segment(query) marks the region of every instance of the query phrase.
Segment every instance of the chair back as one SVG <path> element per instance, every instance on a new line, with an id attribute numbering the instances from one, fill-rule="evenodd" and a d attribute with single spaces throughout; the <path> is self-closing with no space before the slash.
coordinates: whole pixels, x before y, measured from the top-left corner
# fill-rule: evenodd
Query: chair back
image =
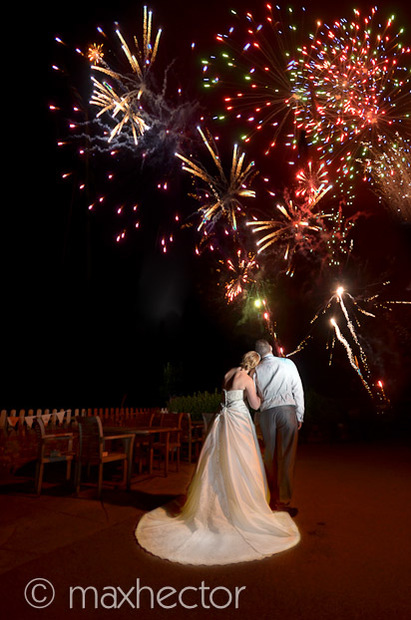
<path id="1" fill-rule="evenodd" d="M 37 417 L 34 421 L 34 422 L 33 426 L 37 436 L 38 441 L 41 442 L 41 441 L 44 437 L 46 433 L 45 430 L 45 426 L 43 421 L 41 417 Z"/>
<path id="2" fill-rule="evenodd" d="M 133 419 L 128 422 L 128 425 L 133 426 L 140 427 L 151 426 L 153 421 L 154 415 L 153 413 L 138 413 Z"/>
<path id="3" fill-rule="evenodd" d="M 73 450 L 73 433 L 47 433 L 44 422 L 41 417 L 37 417 L 34 421 L 33 426 L 37 441 L 37 458 L 43 461 L 46 457 L 50 463 L 53 459 L 60 460 L 64 457 L 68 457 L 76 452 L 76 443 Z M 65 445 L 61 444 L 64 439 Z"/>
<path id="4" fill-rule="evenodd" d="M 43 421 L 40 417 L 35 419 L 33 426 L 36 434 L 37 442 L 37 448 L 38 458 L 41 459 L 45 456 L 45 445 L 44 438 L 46 434 L 45 430 L 45 426 Z"/>
<path id="5" fill-rule="evenodd" d="M 182 413 L 165 413 L 163 414 L 162 415 L 162 426 L 167 427 L 172 426 L 181 429 L 183 416 L 186 414 Z"/>
<path id="6" fill-rule="evenodd" d="M 103 441 L 103 430 L 101 420 L 97 415 L 92 417 L 80 417 L 77 419 L 79 427 L 79 453 L 81 461 L 89 461 L 95 459 L 100 459 L 102 455 Z"/>
<path id="7" fill-rule="evenodd" d="M 182 414 L 181 426 L 183 433 L 183 435 L 188 435 L 191 431 L 192 427 L 192 423 L 191 414 L 187 412 Z"/>
<path id="8" fill-rule="evenodd" d="M 162 420 L 162 427 L 175 427 L 179 430 L 170 433 L 170 442 L 175 443 L 180 443 L 181 439 L 182 421 L 184 413 L 164 413 Z"/>
<path id="9" fill-rule="evenodd" d="M 162 426 L 163 424 L 163 418 L 165 414 L 158 411 L 155 411 L 153 414 L 151 425 L 156 427 L 158 426 Z"/>

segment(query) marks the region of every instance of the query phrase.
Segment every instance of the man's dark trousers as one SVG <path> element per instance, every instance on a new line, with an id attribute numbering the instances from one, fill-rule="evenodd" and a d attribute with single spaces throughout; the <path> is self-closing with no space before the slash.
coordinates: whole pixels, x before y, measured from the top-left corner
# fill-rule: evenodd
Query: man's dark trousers
<path id="1" fill-rule="evenodd" d="M 258 417 L 258 422 L 262 432 L 265 446 L 264 455 L 264 461 L 271 498 L 270 503 L 273 507 L 276 502 L 288 504 L 292 498 L 294 468 L 298 437 L 298 424 L 295 405 L 284 405 L 271 408 L 261 412 Z"/>

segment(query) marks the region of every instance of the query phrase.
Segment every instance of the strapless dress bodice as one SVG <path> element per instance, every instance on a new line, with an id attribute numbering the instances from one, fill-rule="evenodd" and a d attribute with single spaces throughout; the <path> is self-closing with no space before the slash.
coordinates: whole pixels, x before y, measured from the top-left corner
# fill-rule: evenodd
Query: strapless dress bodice
<path id="1" fill-rule="evenodd" d="M 239 389 L 235 390 L 223 390 L 224 398 L 224 407 L 231 407 L 236 404 L 241 404 L 245 406 L 244 395 L 244 389 Z"/>

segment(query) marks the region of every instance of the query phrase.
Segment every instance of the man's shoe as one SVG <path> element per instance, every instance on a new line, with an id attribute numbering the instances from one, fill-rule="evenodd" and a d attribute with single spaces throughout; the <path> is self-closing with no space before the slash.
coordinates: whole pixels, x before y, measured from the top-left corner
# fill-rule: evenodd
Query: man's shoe
<path id="1" fill-rule="evenodd" d="M 278 511 L 282 511 L 286 512 L 292 517 L 296 516 L 298 513 L 298 509 L 295 507 L 291 507 L 288 503 L 278 502 L 276 505 L 276 510 Z"/>
<path id="2" fill-rule="evenodd" d="M 298 513 L 298 508 L 294 507 L 289 507 L 285 508 L 285 510 L 291 517 L 295 517 Z"/>

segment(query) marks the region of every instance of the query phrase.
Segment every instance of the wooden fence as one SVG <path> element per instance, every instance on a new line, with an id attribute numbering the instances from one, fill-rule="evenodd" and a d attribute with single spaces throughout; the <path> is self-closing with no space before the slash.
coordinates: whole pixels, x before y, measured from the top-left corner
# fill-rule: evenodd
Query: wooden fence
<path id="1" fill-rule="evenodd" d="M 100 416 L 103 422 L 108 421 L 113 425 L 125 424 L 145 412 L 166 412 L 166 410 L 158 408 L 152 409 L 128 408 L 111 408 L 65 409 L 9 410 L 0 410 L 0 480 L 37 457 L 38 444 L 37 435 L 34 429 L 33 424 L 36 418 L 42 418 L 44 425 L 51 432 L 70 428 L 76 417 L 81 416 Z"/>
<path id="2" fill-rule="evenodd" d="M 159 408 L 120 408 L 96 408 L 59 410 L 55 409 L 19 410 L 1 410 L 0 415 L 0 430 L 21 430 L 25 428 L 31 429 L 34 421 L 36 417 L 41 417 L 45 425 L 60 426 L 64 427 L 69 425 L 74 418 L 80 416 L 100 416 L 103 422 L 109 420 L 114 422 L 131 420 L 135 418 L 140 414 L 154 412 L 167 412 L 167 409 Z"/>

